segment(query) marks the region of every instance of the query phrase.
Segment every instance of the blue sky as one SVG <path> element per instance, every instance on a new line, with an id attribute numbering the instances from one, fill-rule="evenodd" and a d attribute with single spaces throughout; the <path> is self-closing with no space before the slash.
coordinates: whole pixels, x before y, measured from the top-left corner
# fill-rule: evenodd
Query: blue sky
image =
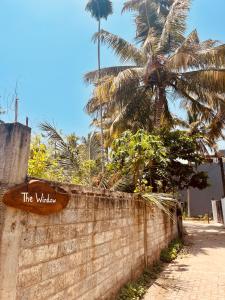
<path id="1" fill-rule="evenodd" d="M 83 76 L 85 72 L 96 68 L 97 64 L 96 55 L 96 46 L 91 43 L 92 34 L 96 31 L 96 22 L 84 11 L 86 0 L 1 0 L 0 7 L 0 35 L 1 39 L 0 56 L 0 105 L 7 109 L 7 114 L 2 118 L 6 121 L 13 121 L 13 102 L 16 83 L 20 102 L 19 119 L 23 124 L 27 115 L 29 118 L 31 127 L 36 131 L 39 123 L 46 120 L 54 123 L 66 133 L 74 132 L 80 135 L 86 135 L 90 130 L 90 119 L 84 112 L 83 108 L 91 93 L 91 88 L 83 84 Z M 210 38 L 225 41 L 225 0 L 193 0 L 192 6 L 189 18 L 188 32 L 197 27 L 202 40 Z M 103 27 L 109 31 L 120 35 L 131 41 L 134 35 L 134 27 L 132 21 L 132 15 L 120 15 L 123 0 L 113 0 L 114 15 L 109 18 L 107 22 L 103 22 Z M 109 49 L 104 48 L 102 55 L 102 66 L 108 66 L 118 64 L 118 60 Z"/>

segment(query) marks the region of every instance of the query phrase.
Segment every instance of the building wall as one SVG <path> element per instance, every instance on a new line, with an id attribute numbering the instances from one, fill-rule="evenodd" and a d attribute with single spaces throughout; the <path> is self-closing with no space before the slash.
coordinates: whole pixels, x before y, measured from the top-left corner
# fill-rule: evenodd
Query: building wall
<path id="1" fill-rule="evenodd" d="M 191 188 L 190 191 L 190 202 L 191 216 L 195 216 L 209 214 L 207 213 L 212 214 L 212 209 L 211 200 L 214 199 L 219 200 L 222 198 L 223 194 L 223 190 L 222 183 L 220 166 L 216 163 L 207 163 L 209 164 L 204 164 L 199 167 L 198 169 L 199 171 L 203 171 L 207 173 L 209 178 L 209 182 L 210 186 L 204 190 L 200 190 L 196 188 Z M 187 192 L 182 190 L 181 195 L 181 200 L 185 202 L 187 201 Z M 225 168 L 225 163 L 224 166 Z"/>
<path id="2" fill-rule="evenodd" d="M 71 198 L 67 208 L 60 213 L 50 216 L 40 216 L 29 213 L 22 212 L 14 222 L 20 224 L 18 249 L 13 249 L 18 255 L 18 265 L 16 277 L 16 299 L 23 300 L 44 300 L 85 299 L 89 300 L 96 299 L 113 299 L 120 287 L 130 280 L 136 278 L 143 270 L 146 264 L 150 265 L 159 258 L 161 249 L 167 246 L 170 240 L 176 236 L 177 232 L 176 222 L 172 220 L 157 208 L 148 206 L 133 196 L 133 195 L 94 189 L 87 189 L 76 186 L 63 186 L 62 187 L 70 193 Z M 8 207 L 5 212 L 7 214 Z"/>

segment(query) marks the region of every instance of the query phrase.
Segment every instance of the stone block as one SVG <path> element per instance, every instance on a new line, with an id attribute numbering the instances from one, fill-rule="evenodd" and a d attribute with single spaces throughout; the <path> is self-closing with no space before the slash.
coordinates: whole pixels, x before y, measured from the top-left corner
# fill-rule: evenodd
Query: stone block
<path id="1" fill-rule="evenodd" d="M 60 243 L 58 246 L 58 257 L 59 257 L 73 253 L 77 251 L 78 251 L 79 247 L 79 244 L 78 239 L 72 239 L 74 240 L 70 240 Z"/>
<path id="2" fill-rule="evenodd" d="M 20 254 L 19 257 L 19 266 L 22 267 L 26 267 L 26 266 L 39 264 L 43 262 L 51 260 L 57 257 L 58 245 L 56 244 L 50 244 L 52 245 L 47 245 L 34 248 L 30 249 L 23 249 Z"/>
<path id="3" fill-rule="evenodd" d="M 54 295 L 55 292 L 54 279 L 50 279 L 52 280 L 47 280 L 38 284 L 22 290 L 19 290 L 17 296 L 17 300 L 45 300 L 49 298 L 49 296 Z"/>
<path id="4" fill-rule="evenodd" d="M 17 285 L 18 287 L 23 288 L 36 284 L 42 280 L 41 265 L 37 265 L 39 266 L 32 267 L 19 272 L 18 276 Z"/>
<path id="5" fill-rule="evenodd" d="M 68 271 L 72 268 L 72 265 L 70 263 L 70 256 L 64 256 L 66 257 L 59 258 L 52 261 L 47 262 L 42 265 L 42 279 L 45 280 L 61 274 Z"/>

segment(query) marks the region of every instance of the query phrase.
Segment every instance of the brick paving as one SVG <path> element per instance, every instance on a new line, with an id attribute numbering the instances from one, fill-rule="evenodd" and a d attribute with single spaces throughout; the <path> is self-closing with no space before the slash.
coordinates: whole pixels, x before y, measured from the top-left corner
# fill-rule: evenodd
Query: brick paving
<path id="1" fill-rule="evenodd" d="M 185 227 L 188 233 L 188 237 L 187 240 L 189 244 L 187 254 L 181 255 L 172 263 L 166 266 L 166 267 L 159 277 L 149 289 L 143 300 L 221 300 L 225 300 L 225 229 L 223 226 L 216 224 L 208 224 L 201 222 L 192 222 L 185 222 Z"/>

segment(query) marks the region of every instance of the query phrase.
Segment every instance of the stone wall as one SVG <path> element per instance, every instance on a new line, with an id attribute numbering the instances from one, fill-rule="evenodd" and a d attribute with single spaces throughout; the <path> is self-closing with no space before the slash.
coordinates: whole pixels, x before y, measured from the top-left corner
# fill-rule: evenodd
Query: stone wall
<path id="1" fill-rule="evenodd" d="M 24 212 L 20 214 L 17 220 L 21 227 L 18 249 L 18 265 L 16 282 L 16 299 L 23 300 L 64 300 L 81 299 L 94 300 L 113 299 L 122 285 L 138 276 L 143 270 L 146 264 L 151 264 L 159 258 L 160 250 L 165 247 L 176 235 L 177 231 L 176 222 L 173 221 L 157 208 L 146 206 L 142 201 L 135 199 L 133 195 L 94 189 L 86 189 L 76 186 L 63 186 L 71 195 L 71 199 L 67 208 L 58 214 L 50 216 L 40 216 Z"/>
<path id="2" fill-rule="evenodd" d="M 150 207 L 132 195 L 69 185 L 52 184 L 67 190 L 71 197 L 68 206 L 60 213 L 49 216 L 40 216 L 2 205 L 1 198 L 4 192 L 10 187 L 24 182 L 26 178 L 30 141 L 30 128 L 17 123 L 15 124 L 0 124 L 0 280 L 0 300 L 7 300 L 95 300 L 114 299 L 116 294 L 122 285 L 138 276 L 146 266 L 151 264 L 159 258 L 160 250 L 165 247 L 177 234 L 177 224 L 156 207 Z"/>

